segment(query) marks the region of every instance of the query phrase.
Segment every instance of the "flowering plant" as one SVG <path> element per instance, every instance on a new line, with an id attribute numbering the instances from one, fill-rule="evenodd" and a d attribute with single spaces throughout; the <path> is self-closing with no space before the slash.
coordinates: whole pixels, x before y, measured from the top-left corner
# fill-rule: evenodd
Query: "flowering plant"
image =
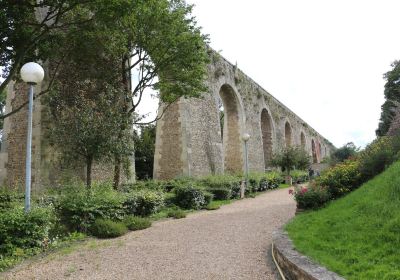
<path id="1" fill-rule="evenodd" d="M 289 194 L 293 195 L 297 203 L 297 207 L 303 209 L 315 209 L 320 207 L 324 205 L 330 198 L 328 190 L 324 187 L 319 186 L 315 185 L 310 185 L 309 187 L 301 186 L 289 190 Z"/>

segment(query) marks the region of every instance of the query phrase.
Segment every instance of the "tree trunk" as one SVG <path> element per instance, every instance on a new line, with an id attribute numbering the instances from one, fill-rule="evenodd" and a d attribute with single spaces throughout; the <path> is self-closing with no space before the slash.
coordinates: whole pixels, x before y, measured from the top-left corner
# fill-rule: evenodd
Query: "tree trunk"
<path id="1" fill-rule="evenodd" d="M 88 190 L 91 188 L 92 178 L 92 168 L 93 158 L 91 157 L 87 157 L 86 168 L 87 168 L 86 173 L 86 183 Z"/>
<path id="2" fill-rule="evenodd" d="M 126 69 L 130 67 L 129 58 L 129 56 L 123 56 L 121 63 L 122 85 L 127 97 L 130 97 L 131 89 L 130 81 L 131 75 L 130 70 L 128 74 L 126 70 Z M 121 167 L 121 156 L 117 154 L 115 156 L 114 176 L 113 185 L 114 189 L 118 189 L 119 185 L 120 185 Z M 125 124 L 121 124 L 121 131 L 117 138 L 121 139 L 122 137 L 123 132 L 126 128 Z M 123 108 L 124 112 L 127 112 L 128 110 L 126 102 L 125 101 Z"/>
<path id="3" fill-rule="evenodd" d="M 119 156 L 115 156 L 115 162 L 114 173 L 113 188 L 117 190 L 119 186 L 120 182 L 121 165 L 121 161 Z"/>

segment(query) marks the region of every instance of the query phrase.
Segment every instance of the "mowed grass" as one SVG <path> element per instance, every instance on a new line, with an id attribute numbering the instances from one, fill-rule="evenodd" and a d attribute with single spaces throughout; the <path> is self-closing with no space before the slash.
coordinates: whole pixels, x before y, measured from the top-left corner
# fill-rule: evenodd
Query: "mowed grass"
<path id="1" fill-rule="evenodd" d="M 400 279 L 400 161 L 390 167 L 384 172 L 362 186 L 357 190 L 343 198 L 333 202 L 324 209 L 299 215 L 287 225 L 286 229 L 294 243 L 296 249 L 314 260 L 348 279 L 389 280 Z"/>

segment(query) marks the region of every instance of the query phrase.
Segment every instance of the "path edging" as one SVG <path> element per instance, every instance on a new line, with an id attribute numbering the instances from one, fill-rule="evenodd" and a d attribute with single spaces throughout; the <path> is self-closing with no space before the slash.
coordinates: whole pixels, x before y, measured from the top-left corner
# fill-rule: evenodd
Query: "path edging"
<path id="1" fill-rule="evenodd" d="M 313 262 L 307 257 L 301 254 L 295 250 L 292 242 L 289 238 L 287 233 L 281 229 L 274 232 L 272 237 L 274 250 L 273 251 L 274 256 L 278 264 L 283 271 L 287 279 L 306 280 L 345 280 L 344 278 L 335 273 L 328 270 L 324 267 L 320 266 Z"/>

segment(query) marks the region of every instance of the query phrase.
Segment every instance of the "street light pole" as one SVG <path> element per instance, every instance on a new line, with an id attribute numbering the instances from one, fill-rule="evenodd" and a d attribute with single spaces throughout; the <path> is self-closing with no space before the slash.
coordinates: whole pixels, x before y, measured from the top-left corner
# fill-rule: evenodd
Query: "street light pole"
<path id="1" fill-rule="evenodd" d="M 31 207 L 30 203 L 31 189 L 31 161 L 32 139 L 32 124 L 33 104 L 34 90 L 34 86 L 42 81 L 44 77 L 44 70 L 38 63 L 30 62 L 23 65 L 21 69 L 21 77 L 29 86 L 29 94 L 28 117 L 28 125 L 27 140 L 26 153 L 25 192 L 25 213 L 29 212 Z"/>
<path id="2" fill-rule="evenodd" d="M 26 176 L 25 181 L 26 185 L 25 190 L 25 211 L 26 213 L 30 211 L 30 205 L 31 183 L 31 158 L 32 136 L 32 120 L 33 106 L 34 84 L 30 83 L 29 84 L 29 91 L 28 124 L 27 141 L 26 152 Z"/>
<path id="3" fill-rule="evenodd" d="M 248 161 L 248 152 L 247 143 L 250 138 L 250 135 L 248 133 L 244 133 L 242 136 L 242 139 L 244 143 L 245 161 L 245 185 L 247 189 L 249 184 L 248 176 L 249 172 Z"/>

